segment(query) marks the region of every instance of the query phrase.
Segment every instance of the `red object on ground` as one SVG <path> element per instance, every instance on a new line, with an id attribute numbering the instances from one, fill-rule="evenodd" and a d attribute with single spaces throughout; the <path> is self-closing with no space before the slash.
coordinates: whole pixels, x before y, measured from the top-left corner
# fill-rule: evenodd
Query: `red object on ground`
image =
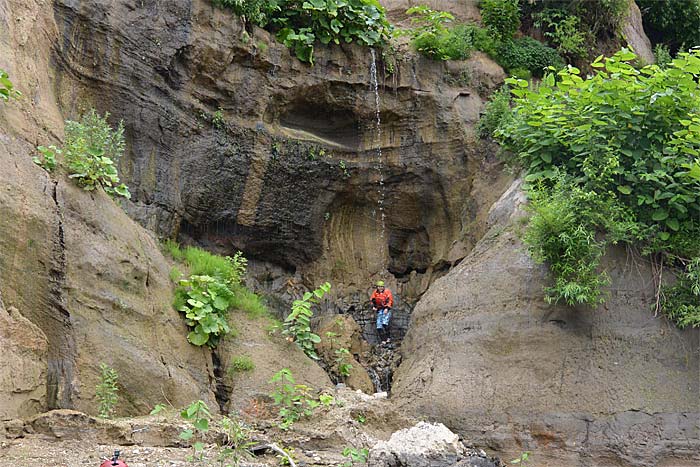
<path id="1" fill-rule="evenodd" d="M 113 460 L 106 460 L 99 466 L 102 467 L 128 467 L 126 463 L 121 460 L 111 461 Z"/>
<path id="2" fill-rule="evenodd" d="M 128 467 L 126 463 L 118 459 L 120 454 L 120 450 L 115 450 L 114 454 L 111 460 L 107 460 L 103 461 L 100 465 L 100 467 Z"/>

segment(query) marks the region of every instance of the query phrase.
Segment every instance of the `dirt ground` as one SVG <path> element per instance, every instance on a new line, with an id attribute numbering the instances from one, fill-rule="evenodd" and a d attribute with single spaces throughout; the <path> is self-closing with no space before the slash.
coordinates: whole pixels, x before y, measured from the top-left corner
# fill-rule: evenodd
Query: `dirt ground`
<path id="1" fill-rule="evenodd" d="M 101 420 L 76 411 L 58 410 L 39 415 L 31 419 L 0 422 L 0 466 L 5 467 L 97 467 L 116 450 L 122 451 L 120 458 L 130 467 L 174 467 L 209 466 L 226 467 L 227 463 L 222 463 L 216 458 L 220 450 L 213 441 L 222 434 L 213 430 L 208 433 L 202 460 L 192 460 L 193 451 L 178 435 L 188 427 L 175 410 L 154 416 L 108 420 Z M 338 467 L 348 460 L 341 455 L 346 447 L 361 448 L 370 447 L 380 439 L 387 439 L 395 430 L 412 425 L 413 421 L 398 413 L 384 396 L 369 396 L 345 389 L 335 393 L 336 405 L 328 409 L 317 410 L 312 418 L 295 423 L 291 430 L 283 431 L 278 428 L 274 417 L 252 421 L 250 439 L 254 448 L 274 444 L 290 451 L 297 465 L 309 467 Z M 279 455 L 270 449 L 259 449 L 258 455 L 239 465 L 246 467 L 281 466 Z"/>

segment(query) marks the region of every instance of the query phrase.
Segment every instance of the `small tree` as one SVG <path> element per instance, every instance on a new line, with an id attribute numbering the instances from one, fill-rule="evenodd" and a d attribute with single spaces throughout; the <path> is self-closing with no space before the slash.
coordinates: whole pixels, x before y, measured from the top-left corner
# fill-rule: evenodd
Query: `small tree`
<path id="1" fill-rule="evenodd" d="M 100 363 L 100 381 L 96 388 L 96 397 L 99 403 L 98 410 L 99 417 L 104 418 L 111 418 L 115 415 L 115 410 L 118 400 L 118 389 L 117 384 L 118 378 L 118 374 L 115 370 L 104 363 Z"/>
<path id="2" fill-rule="evenodd" d="M 310 322 L 313 312 L 311 308 L 312 304 L 319 303 L 325 294 L 329 292 L 331 285 L 328 281 L 312 292 L 306 292 L 300 300 L 295 300 L 292 305 L 292 311 L 285 320 L 285 329 L 282 334 L 288 335 L 306 355 L 313 359 L 318 360 L 319 358 L 315 350 L 314 344 L 318 343 L 322 340 L 319 336 L 311 331 Z"/>

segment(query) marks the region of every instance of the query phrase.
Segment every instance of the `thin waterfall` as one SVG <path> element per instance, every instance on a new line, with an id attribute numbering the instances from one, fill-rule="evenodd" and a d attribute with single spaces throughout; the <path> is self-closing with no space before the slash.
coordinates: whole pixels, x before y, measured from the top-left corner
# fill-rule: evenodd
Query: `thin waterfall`
<path id="1" fill-rule="evenodd" d="M 376 169 L 379 175 L 379 180 L 377 188 L 378 193 L 378 207 L 380 222 L 380 257 L 382 262 L 380 272 L 384 272 L 385 248 L 385 212 L 384 208 L 385 200 L 385 192 L 383 166 L 383 158 L 381 146 L 382 144 L 381 125 L 380 106 L 379 87 L 378 82 L 376 56 L 374 49 L 370 49 L 372 58 L 370 72 L 371 89 L 375 95 L 375 105 L 376 127 L 375 135 L 376 157 Z"/>

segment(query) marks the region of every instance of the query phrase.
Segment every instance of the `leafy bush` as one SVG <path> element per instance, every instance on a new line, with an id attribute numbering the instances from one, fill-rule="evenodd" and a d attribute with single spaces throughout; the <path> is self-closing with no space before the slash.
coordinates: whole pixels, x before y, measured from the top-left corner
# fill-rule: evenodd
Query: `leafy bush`
<path id="1" fill-rule="evenodd" d="M 580 35 L 592 44 L 595 38 L 615 37 L 619 31 L 621 25 L 629 10 L 629 0 L 529 0 L 523 4 L 523 17 L 525 22 L 536 22 L 540 14 L 546 11 L 560 11 L 561 15 L 556 22 L 562 21 L 569 23 L 561 29 L 572 37 Z M 571 27 L 575 21 L 568 19 L 571 15 L 579 19 L 574 31 Z"/>
<path id="2" fill-rule="evenodd" d="M 109 194 L 122 196 L 128 199 L 131 195 L 126 185 L 120 183 L 117 170 L 115 165 L 123 153 L 124 147 L 123 125 L 121 121 L 116 130 L 112 129 L 107 121 L 109 113 L 101 116 L 91 109 L 88 113 L 84 114 L 79 122 L 73 121 L 66 121 L 65 130 L 65 145 L 63 150 L 70 175 L 68 176 L 77 180 L 79 186 L 88 191 L 101 187 Z"/>
<path id="3" fill-rule="evenodd" d="M 213 4 L 218 6 L 232 9 L 236 15 L 240 16 L 247 22 L 260 26 L 265 26 L 269 21 L 272 14 L 280 10 L 276 1 L 264 0 L 212 0 Z"/>
<path id="4" fill-rule="evenodd" d="M 636 0 L 642 12 L 644 29 L 654 43 L 662 43 L 670 47 L 672 51 L 685 51 L 691 47 L 700 45 L 700 0 Z"/>
<path id="5" fill-rule="evenodd" d="M 331 287 L 330 283 L 326 282 L 312 292 L 306 292 L 301 299 L 294 301 L 292 305 L 292 311 L 285 320 L 285 329 L 282 334 L 289 336 L 306 355 L 315 360 L 319 359 L 314 346 L 321 341 L 320 337 L 311 331 L 310 322 L 313 312 L 311 308 L 312 304 L 319 303 L 325 294 L 328 293 Z"/>
<path id="6" fill-rule="evenodd" d="M 463 26 L 458 26 L 446 30 L 442 33 L 435 35 L 423 35 L 415 38 L 412 42 L 413 47 L 424 56 L 437 60 L 459 60 L 469 58 L 471 52 L 474 48 L 472 43 L 470 34 L 468 29 Z"/>
<path id="7" fill-rule="evenodd" d="M 9 76 L 4 70 L 0 69 L 0 100 L 7 101 L 12 98 L 16 98 L 21 96 L 21 93 L 15 89 L 13 83 L 10 81 Z"/>
<path id="8" fill-rule="evenodd" d="M 500 41 L 507 41 L 513 38 L 520 26 L 520 17 L 519 0 L 481 0 L 479 6 L 481 13 L 483 23 L 492 33 L 495 38 Z"/>
<path id="9" fill-rule="evenodd" d="M 491 98 L 485 106 L 484 111 L 477 125 L 477 131 L 482 138 L 491 137 L 496 129 L 503 125 L 504 119 L 510 118 L 512 114 L 510 106 L 510 90 L 506 84 L 502 88 L 492 94 Z"/>
<path id="10" fill-rule="evenodd" d="M 508 71 L 516 69 L 522 69 L 529 70 L 533 76 L 539 77 L 543 76 L 545 70 L 549 67 L 560 68 L 564 66 L 564 62 L 555 50 L 530 37 L 523 37 L 513 40 L 505 41 L 499 45 L 495 58 L 502 67 Z"/>
<path id="11" fill-rule="evenodd" d="M 595 76 L 583 79 L 578 69 L 571 67 L 546 76 L 541 86 L 530 86 L 524 81 L 508 78 L 515 100 L 513 118 L 505 121 L 495 133 L 503 145 L 526 170 L 533 213 L 525 240 L 535 258 L 548 262 L 555 277 L 555 285 L 547 291 L 550 300 L 594 304 L 601 301 L 599 290 L 607 281 L 604 273 L 596 276 L 598 261 L 606 246 L 620 242 L 640 245 L 642 253 L 662 255 L 667 265 L 674 265 L 682 270 L 700 256 L 700 159 L 700 50 L 680 54 L 665 70 L 653 64 L 640 70 L 628 63 L 637 57 L 625 49 L 611 58 L 595 60 L 591 66 L 599 71 Z M 679 304 L 671 299 L 663 311 L 670 316 L 678 316 Z M 677 290 L 669 296 L 690 298 Z M 685 289 L 692 280 L 678 283 Z"/>
<path id="12" fill-rule="evenodd" d="M 312 388 L 302 384 L 296 384 L 295 380 L 291 372 L 287 367 L 274 374 L 269 383 L 277 383 L 275 391 L 270 395 L 274 401 L 275 406 L 279 406 L 279 415 L 282 420 L 278 426 L 285 431 L 290 428 L 292 424 L 304 417 L 308 417 L 312 415 L 314 409 L 320 405 L 320 402 L 311 395 Z"/>
<path id="13" fill-rule="evenodd" d="M 96 397 L 98 401 L 98 413 L 100 418 L 112 418 L 115 413 L 115 409 L 118 402 L 118 389 L 117 384 L 118 378 L 118 374 L 115 370 L 104 363 L 100 363 L 100 381 L 96 388 Z"/>
<path id="14" fill-rule="evenodd" d="M 581 19 L 577 16 L 568 14 L 561 10 L 551 9 L 546 9 L 535 16 L 535 26 L 543 30 L 545 36 L 550 44 L 554 46 L 559 53 L 571 59 L 582 58 L 588 54 L 588 49 L 587 44 L 589 41 L 585 33 L 581 28 Z"/>
<path id="15" fill-rule="evenodd" d="M 278 40 L 294 51 L 300 60 L 313 64 L 314 45 L 318 42 L 324 44 L 356 41 L 363 45 L 370 46 L 380 45 L 387 39 L 392 27 L 386 18 L 384 9 L 377 0 L 257 0 L 250 2 L 243 0 L 216 0 L 215 3 L 230 7 L 238 14 L 244 16 L 258 26 L 263 27 L 275 33 Z"/>
<path id="16" fill-rule="evenodd" d="M 200 275 L 192 275 L 189 279 L 180 281 L 176 294 L 177 309 L 185 314 L 186 323 L 191 330 L 187 337 L 189 342 L 197 346 L 207 345 L 214 348 L 222 337 L 231 331 L 227 321 L 229 308 L 234 295 L 226 283 L 215 277 Z"/>
<path id="17" fill-rule="evenodd" d="M 456 60 L 467 59 L 475 48 L 490 54 L 495 54 L 495 41 L 486 29 L 481 28 L 474 24 L 460 24 L 449 27 L 448 26 L 454 19 L 453 15 L 447 12 L 433 10 L 423 5 L 407 9 L 406 13 L 412 16 L 411 20 L 413 27 L 407 30 L 396 31 L 401 35 L 409 35 L 414 49 L 426 57 L 438 60 Z"/>
<path id="18" fill-rule="evenodd" d="M 174 308 L 185 314 L 187 324 L 192 329 L 187 338 L 193 345 L 216 347 L 221 337 L 233 331 L 227 321 L 229 309 L 233 308 L 245 311 L 252 317 L 267 316 L 268 311 L 261 298 L 243 286 L 242 281 L 247 265 L 247 259 L 238 251 L 231 257 L 223 257 L 192 246 L 182 249 L 175 241 L 167 240 L 163 242 L 163 249 L 177 260 L 186 263 L 190 274 L 188 279 L 178 281 L 178 287 L 175 292 Z M 180 279 L 181 272 L 174 267 L 170 276 L 172 280 Z"/>

